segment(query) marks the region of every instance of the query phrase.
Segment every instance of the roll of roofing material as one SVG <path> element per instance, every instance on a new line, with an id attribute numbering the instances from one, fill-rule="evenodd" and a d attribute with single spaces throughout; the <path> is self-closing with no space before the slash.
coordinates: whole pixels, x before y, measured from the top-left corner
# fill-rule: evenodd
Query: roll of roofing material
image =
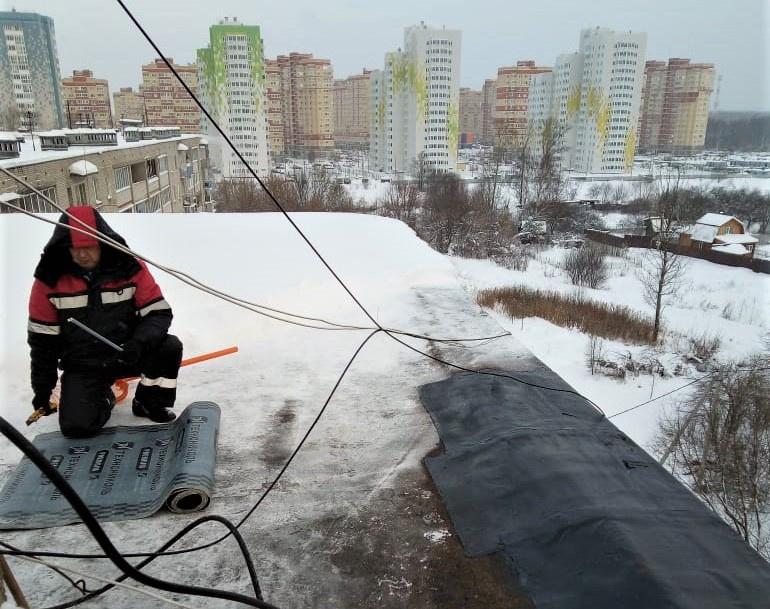
<path id="1" fill-rule="evenodd" d="M 164 506 L 175 513 L 187 513 L 205 509 L 209 503 L 214 487 L 214 474 L 220 413 L 218 405 L 210 402 L 195 402 L 187 407 L 174 421 L 165 424 L 111 427 L 103 429 L 94 437 L 81 439 L 65 438 L 59 431 L 37 435 L 33 443 L 65 477 L 100 521 L 116 521 L 142 518 L 152 514 Z M 79 518 L 67 501 L 49 480 L 25 457 L 8 479 L 0 494 L 0 529 L 28 529 L 52 527 L 79 522 Z"/>
<path id="2" fill-rule="evenodd" d="M 210 496 L 204 489 L 178 489 L 170 495 L 165 504 L 166 508 L 175 513 L 187 513 L 196 512 L 205 509 L 210 502 Z"/>

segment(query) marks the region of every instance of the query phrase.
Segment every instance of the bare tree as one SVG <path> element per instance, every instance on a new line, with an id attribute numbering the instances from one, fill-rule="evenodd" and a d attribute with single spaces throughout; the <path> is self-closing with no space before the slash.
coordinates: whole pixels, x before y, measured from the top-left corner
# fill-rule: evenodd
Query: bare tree
<path id="1" fill-rule="evenodd" d="M 425 198 L 424 215 L 424 220 L 421 231 L 426 239 L 434 248 L 443 253 L 450 252 L 454 246 L 461 242 L 463 233 L 467 230 L 467 222 L 472 211 L 465 185 L 458 177 L 452 174 L 435 174 L 429 182 L 428 191 Z"/>
<path id="2" fill-rule="evenodd" d="M 415 158 L 412 163 L 412 167 L 413 175 L 416 176 L 418 189 L 423 193 L 426 187 L 428 179 L 431 173 L 431 168 L 428 162 L 425 152 L 421 151 Z"/>
<path id="3" fill-rule="evenodd" d="M 688 486 L 731 525 L 745 541 L 766 557 L 770 559 L 770 446 L 770 360 L 766 354 L 753 358 L 743 366 L 725 365 L 713 372 L 709 384 L 702 384 L 676 413 L 662 422 L 656 442 L 658 452 L 663 454 L 661 462 L 669 461 L 673 471 L 684 479 Z"/>
<path id="4" fill-rule="evenodd" d="M 657 226 L 657 235 L 652 238 L 652 248 L 647 252 L 646 261 L 639 274 L 643 289 L 644 300 L 653 307 L 655 311 L 653 342 L 657 342 L 660 330 L 662 313 L 669 300 L 677 294 L 682 284 L 686 269 L 686 259 L 677 254 L 676 240 L 681 229 L 680 214 L 682 196 L 678 178 L 663 182 L 655 205 L 656 215 L 652 220 Z"/>
<path id="5" fill-rule="evenodd" d="M 2 128 L 11 131 L 16 131 L 20 125 L 20 116 L 18 108 L 15 102 L 9 102 L 3 111 L 2 120 Z"/>
<path id="6" fill-rule="evenodd" d="M 404 182 L 399 182 L 391 184 L 381 204 L 383 215 L 401 220 L 410 226 L 414 227 L 417 212 L 420 202 L 420 192 L 415 184 Z"/>

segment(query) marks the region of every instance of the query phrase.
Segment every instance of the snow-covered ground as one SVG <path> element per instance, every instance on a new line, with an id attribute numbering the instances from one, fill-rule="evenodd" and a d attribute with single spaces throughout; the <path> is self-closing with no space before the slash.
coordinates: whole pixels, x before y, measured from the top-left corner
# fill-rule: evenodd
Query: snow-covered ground
<path id="1" fill-rule="evenodd" d="M 618 359 L 630 354 L 637 363 L 655 357 L 671 371 L 689 349 L 688 337 L 718 337 L 722 343 L 716 358 L 726 360 L 739 360 L 765 349 L 764 340 L 770 331 L 770 276 L 745 269 L 717 265 L 703 260 L 688 259 L 685 282 L 679 294 L 664 311 L 664 324 L 667 334 L 664 345 L 658 350 L 603 340 L 605 353 Z M 631 406 L 672 390 L 699 376 L 694 370 L 689 377 L 654 378 L 648 375 L 628 376 L 625 381 L 617 381 L 601 375 L 591 375 L 584 361 L 589 337 L 579 331 L 562 328 L 538 318 L 514 320 L 492 311 L 497 321 L 538 357 L 579 391 L 597 403 L 609 416 Z M 532 289 L 551 290 L 566 294 L 578 293 L 589 299 L 623 305 L 652 317 L 653 309 L 644 302 L 638 272 L 641 265 L 650 264 L 645 250 L 630 249 L 626 258 L 610 257 L 611 276 L 605 287 L 597 290 L 574 286 L 559 265 L 567 250 L 546 249 L 531 261 L 526 271 L 507 270 L 487 260 L 452 259 L 461 279 L 470 293 L 499 286 L 522 285 Z M 613 419 L 614 423 L 645 448 L 650 448 L 660 416 L 671 409 L 686 395 L 684 391 Z"/>

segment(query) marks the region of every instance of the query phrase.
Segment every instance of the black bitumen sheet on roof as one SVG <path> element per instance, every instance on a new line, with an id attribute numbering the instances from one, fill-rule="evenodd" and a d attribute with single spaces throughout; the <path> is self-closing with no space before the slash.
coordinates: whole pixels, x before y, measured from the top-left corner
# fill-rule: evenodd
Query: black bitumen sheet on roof
<path id="1" fill-rule="evenodd" d="M 575 395 L 534 388 L 503 378 L 464 373 L 420 388 L 420 396 L 439 433 L 445 452 L 424 461 L 444 500 L 467 555 L 503 554 L 509 561 L 538 609 L 681 609 L 770 608 L 770 566 L 669 473 L 587 403 Z M 515 376 L 549 387 L 568 387 L 555 374 L 544 368 L 539 371 Z"/>

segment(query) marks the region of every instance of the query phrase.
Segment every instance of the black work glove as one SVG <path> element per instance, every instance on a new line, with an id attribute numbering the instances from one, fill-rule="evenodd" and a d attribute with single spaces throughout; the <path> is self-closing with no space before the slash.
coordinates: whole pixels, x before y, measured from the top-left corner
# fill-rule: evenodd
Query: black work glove
<path id="1" fill-rule="evenodd" d="M 140 344 L 134 340 L 130 340 L 121 345 L 123 351 L 118 353 L 116 359 L 118 363 L 129 365 L 133 365 L 138 363 L 142 355 L 142 349 Z"/>
<path id="2" fill-rule="evenodd" d="M 33 408 L 35 411 L 39 410 L 43 411 L 44 415 L 48 416 L 54 412 L 50 405 L 50 395 L 35 394 L 35 395 L 32 401 Z"/>

